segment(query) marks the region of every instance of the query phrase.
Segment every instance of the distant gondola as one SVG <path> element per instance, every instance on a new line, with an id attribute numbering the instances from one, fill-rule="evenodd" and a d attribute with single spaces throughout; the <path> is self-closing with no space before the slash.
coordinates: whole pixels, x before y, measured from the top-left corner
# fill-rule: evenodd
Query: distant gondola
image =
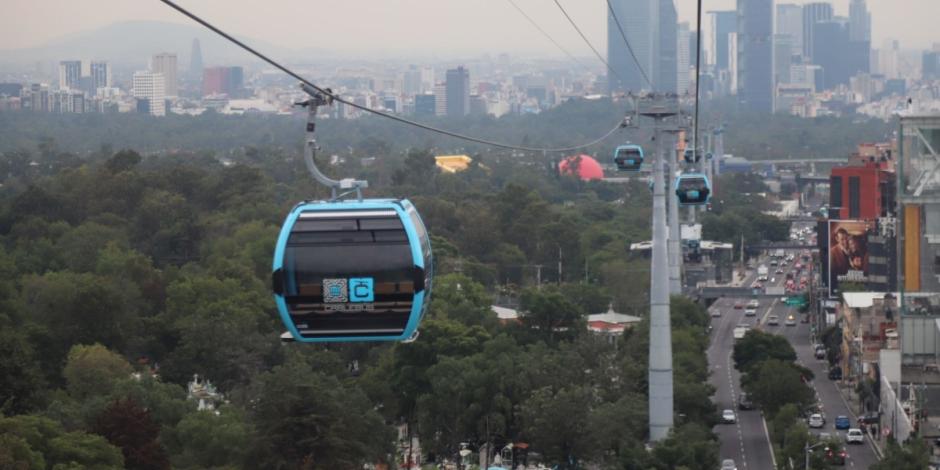
<path id="1" fill-rule="evenodd" d="M 623 171 L 634 172 L 639 171 L 644 160 L 643 148 L 638 145 L 627 144 L 625 145 L 618 146 L 614 152 L 614 162 L 619 171 Z"/>
<path id="2" fill-rule="evenodd" d="M 708 203 L 710 196 L 711 188 L 708 179 L 704 174 L 698 173 L 688 173 L 680 175 L 676 180 L 675 190 L 680 205 L 703 205 Z"/>
<path id="3" fill-rule="evenodd" d="M 696 152 L 691 149 L 686 149 L 683 155 L 683 159 L 686 163 L 690 164 L 699 163 L 701 156 L 700 152 Z"/>
<path id="4" fill-rule="evenodd" d="M 406 199 L 367 199 L 362 201 L 302 202 L 288 214 L 275 247 L 272 281 L 275 299 L 282 320 L 288 330 L 283 338 L 305 342 L 389 341 L 413 339 L 430 300 L 432 266 L 431 247 L 425 227 L 414 206 Z"/>

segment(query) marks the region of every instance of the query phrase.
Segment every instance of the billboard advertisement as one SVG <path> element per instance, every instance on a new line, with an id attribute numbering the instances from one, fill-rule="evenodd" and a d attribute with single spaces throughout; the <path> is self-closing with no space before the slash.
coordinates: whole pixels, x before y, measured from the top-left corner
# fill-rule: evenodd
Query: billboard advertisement
<path id="1" fill-rule="evenodd" d="M 828 220 L 828 262 L 829 294 L 831 298 L 841 292 L 839 285 L 843 283 L 850 283 L 867 284 L 871 281 L 869 267 L 869 237 L 871 222 L 852 220 Z"/>

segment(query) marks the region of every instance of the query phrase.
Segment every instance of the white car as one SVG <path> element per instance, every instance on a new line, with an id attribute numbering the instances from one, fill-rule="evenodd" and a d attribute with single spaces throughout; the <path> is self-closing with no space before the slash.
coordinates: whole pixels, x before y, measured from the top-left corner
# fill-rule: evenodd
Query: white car
<path id="1" fill-rule="evenodd" d="M 811 428 L 821 428 L 825 425 L 825 420 L 820 413 L 816 413 L 811 415 L 808 419 L 808 426 Z"/>
<path id="2" fill-rule="evenodd" d="M 794 315 L 793 314 L 789 314 L 786 319 L 785 322 L 785 326 L 796 326 L 796 320 Z"/>
<path id="3" fill-rule="evenodd" d="M 721 468 L 720 470 L 737 470 L 736 464 L 735 464 L 734 460 L 730 459 L 726 459 L 722 461 Z"/>
<path id="4" fill-rule="evenodd" d="M 716 318 L 721 316 L 721 312 L 720 309 L 716 308 L 715 308 L 710 311 L 710 313 L 711 317 L 715 317 Z"/>
<path id="5" fill-rule="evenodd" d="M 846 443 L 851 444 L 855 443 L 858 444 L 864 444 L 864 435 L 860 428 L 850 428 L 846 434 Z"/>
<path id="6" fill-rule="evenodd" d="M 736 416 L 733 410 L 729 409 L 725 409 L 722 413 L 722 421 L 727 424 L 732 424 L 736 423 Z"/>
<path id="7" fill-rule="evenodd" d="M 769 315 L 766 323 L 770 326 L 778 326 L 779 324 L 779 319 L 778 315 L 774 314 L 770 314 L 772 315 Z"/>

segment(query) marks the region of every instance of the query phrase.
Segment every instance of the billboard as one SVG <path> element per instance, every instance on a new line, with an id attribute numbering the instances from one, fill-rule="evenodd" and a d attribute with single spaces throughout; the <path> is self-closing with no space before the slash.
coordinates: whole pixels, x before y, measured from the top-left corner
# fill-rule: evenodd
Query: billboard
<path id="1" fill-rule="evenodd" d="M 828 266 L 829 292 L 830 298 L 840 292 L 839 285 L 847 282 L 865 284 L 870 283 L 869 258 L 869 234 L 872 223 L 867 221 L 849 220 L 828 220 Z"/>

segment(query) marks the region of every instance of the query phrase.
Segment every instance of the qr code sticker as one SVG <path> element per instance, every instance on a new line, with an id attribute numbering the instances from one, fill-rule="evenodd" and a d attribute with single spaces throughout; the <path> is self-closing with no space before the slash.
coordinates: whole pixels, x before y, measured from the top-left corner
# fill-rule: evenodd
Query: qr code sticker
<path id="1" fill-rule="evenodd" d="M 323 279 L 323 292 L 324 302 L 333 303 L 343 303 L 348 302 L 348 296 L 347 279 L 343 278 L 344 279 Z"/>

